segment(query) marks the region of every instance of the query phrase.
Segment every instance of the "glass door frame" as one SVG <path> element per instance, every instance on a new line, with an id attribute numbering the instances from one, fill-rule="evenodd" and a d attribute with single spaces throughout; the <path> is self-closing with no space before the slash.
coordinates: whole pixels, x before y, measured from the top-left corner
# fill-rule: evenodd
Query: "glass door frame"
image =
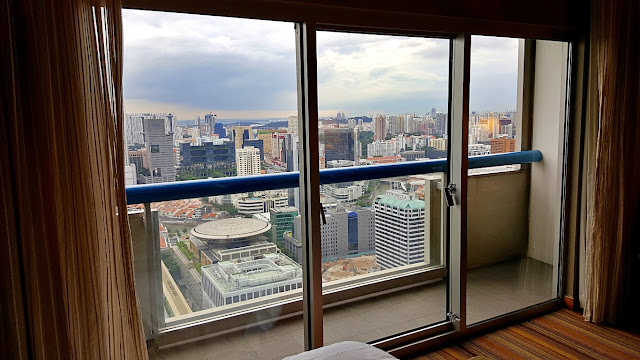
<path id="1" fill-rule="evenodd" d="M 468 136 L 462 136 L 468 128 L 468 95 L 470 44 L 470 36 L 429 32 L 341 26 L 308 22 L 296 23 L 296 41 L 298 72 L 298 89 L 299 127 L 303 132 L 300 149 L 300 177 L 302 229 L 306 240 L 303 244 L 303 311 L 305 349 L 310 350 L 323 345 L 323 308 L 321 255 L 319 176 L 318 155 L 318 93 L 316 36 L 318 31 L 352 32 L 370 34 L 444 38 L 450 40 L 448 101 L 449 113 L 448 130 L 450 145 L 447 153 L 448 169 L 443 178 L 443 187 L 450 178 L 456 186 L 456 205 L 442 211 L 443 246 L 446 250 L 443 261 L 447 272 L 447 315 L 447 320 L 373 342 L 376 347 L 391 349 L 422 339 L 449 332 L 463 330 L 465 322 L 465 301 L 462 295 L 466 293 L 466 265 L 466 231 L 462 235 L 460 229 L 466 228 L 466 166 L 467 162 L 466 147 Z"/>
<path id="2" fill-rule="evenodd" d="M 296 22 L 296 42 L 298 57 L 298 95 L 299 127 L 305 132 L 300 142 L 300 169 L 301 215 L 306 242 L 303 249 L 305 261 L 303 308 L 305 350 L 322 346 L 322 289 L 320 267 L 320 222 L 319 193 L 311 189 L 319 189 L 317 83 L 316 30 L 348 31 L 400 35 L 446 37 L 452 40 L 450 58 L 449 115 L 450 139 L 448 157 L 449 165 L 448 182 L 455 184 L 457 205 L 445 212 L 448 243 L 446 247 L 445 259 L 449 285 L 447 300 L 448 321 L 378 341 L 373 344 L 398 356 L 407 355 L 498 326 L 560 308 L 563 301 L 559 298 L 468 327 L 466 323 L 466 310 L 467 218 L 466 205 L 468 156 L 466 151 L 468 140 L 470 47 L 471 35 L 478 34 L 472 25 L 466 26 L 462 23 L 445 24 L 441 21 L 429 22 L 429 15 L 372 12 L 365 10 L 355 10 L 339 15 L 326 12 L 314 16 L 306 6 L 297 13 L 294 7 L 282 12 L 284 5 L 270 9 L 257 9 L 242 3 L 228 2 L 207 4 L 195 2 L 148 2 L 140 0 L 124 0 L 124 7 L 140 9 L 183 12 Z M 561 29 L 519 25 L 507 32 L 494 28 L 488 31 L 494 33 L 506 32 L 501 36 L 515 35 L 562 41 L 576 41 L 575 33 Z M 153 341 L 155 346 L 174 343 L 174 339 L 195 339 L 214 332 L 215 324 L 205 322 L 159 334 Z M 333 24 L 315 23 L 316 18 L 333 19 Z M 461 33 L 439 32 L 443 29 L 455 29 Z M 563 190 L 567 187 L 568 174 L 564 174 Z M 560 264 L 564 263 L 565 251 L 560 251 Z M 563 223 L 560 230 L 565 231 L 567 224 Z M 568 141 L 575 136 L 567 136 L 564 141 Z M 566 151 L 563 158 L 566 165 L 567 155 Z M 570 77 L 576 76 L 572 68 Z M 396 28 L 397 24 L 403 24 L 401 28 Z"/>

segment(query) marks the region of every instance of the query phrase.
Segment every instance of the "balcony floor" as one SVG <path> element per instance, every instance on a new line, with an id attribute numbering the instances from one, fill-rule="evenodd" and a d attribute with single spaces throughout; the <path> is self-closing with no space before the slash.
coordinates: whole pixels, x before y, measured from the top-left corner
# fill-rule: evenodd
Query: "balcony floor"
<path id="1" fill-rule="evenodd" d="M 367 342 L 445 320 L 446 306 L 446 283 L 439 282 L 326 309 L 324 315 L 324 340 L 326 344 L 349 340 Z M 528 258 L 468 271 L 467 317 L 470 324 L 536 304 L 552 298 L 553 266 Z M 259 326 L 218 337 L 163 350 L 151 355 L 151 359 L 205 360 L 221 359 L 278 359 L 303 351 L 303 332 L 302 317 L 298 316 L 271 324 Z"/>

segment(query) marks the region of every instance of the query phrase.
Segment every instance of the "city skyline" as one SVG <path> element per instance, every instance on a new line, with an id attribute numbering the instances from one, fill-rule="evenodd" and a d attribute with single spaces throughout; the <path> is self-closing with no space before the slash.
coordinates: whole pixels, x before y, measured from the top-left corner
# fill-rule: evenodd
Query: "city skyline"
<path id="1" fill-rule="evenodd" d="M 297 114 L 294 28 L 290 23 L 129 10 L 123 12 L 125 49 L 124 82 L 125 111 L 129 113 L 148 112 L 169 112 L 177 114 L 179 119 L 194 119 L 199 115 L 212 112 L 225 119 L 268 118 L 284 118 Z M 425 113 L 432 107 L 446 111 L 448 89 L 448 40 L 438 39 L 318 32 L 318 70 L 319 116 L 334 116 L 339 110 L 354 116 L 377 114 Z M 516 105 L 517 39 L 474 37 L 472 44 L 471 109 L 502 111 L 514 109 Z"/>

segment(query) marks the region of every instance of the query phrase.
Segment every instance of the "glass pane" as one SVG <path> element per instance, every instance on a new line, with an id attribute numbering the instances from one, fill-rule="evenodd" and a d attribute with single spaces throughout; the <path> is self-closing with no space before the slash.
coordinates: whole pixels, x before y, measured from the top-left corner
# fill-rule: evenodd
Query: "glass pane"
<path id="1" fill-rule="evenodd" d="M 325 302 L 325 330 L 332 335 L 324 339 L 326 343 L 341 340 L 371 341 L 444 320 L 446 311 L 446 281 L 444 272 L 436 276 L 434 271 L 442 267 L 443 240 L 441 235 L 442 201 L 440 190 L 441 174 L 419 174 L 412 176 L 391 177 L 388 171 L 381 170 L 379 179 L 321 184 L 320 194 L 325 213 L 322 226 L 322 273 Z M 446 159 L 448 146 L 447 131 L 449 40 L 412 37 L 330 32 L 317 32 L 320 168 L 348 168 L 433 159 Z M 353 294 L 351 302 L 335 307 L 331 306 L 331 294 L 341 289 Z M 361 285 L 383 280 L 386 295 L 355 301 L 360 297 L 380 291 L 380 287 Z M 407 287 L 402 278 L 416 269 L 423 269 L 422 277 Z M 436 280 L 428 285 L 423 284 L 428 280 Z"/>
<path id="2" fill-rule="evenodd" d="M 564 140 L 564 107 L 567 73 L 567 44 L 558 42 L 536 41 L 534 86 L 523 83 L 524 40 L 504 38 L 473 36 L 472 41 L 471 66 L 469 156 L 482 155 L 476 152 L 481 146 L 487 154 L 520 151 L 524 139 L 530 140 L 531 150 L 542 151 L 543 161 L 527 165 L 510 165 L 469 170 L 468 187 L 468 250 L 467 323 L 472 324 L 543 302 L 557 297 L 562 170 L 562 151 Z M 521 114 L 523 99 L 520 90 L 529 85 L 534 99 L 532 114 Z M 522 121 L 530 116 L 532 125 L 528 131 Z"/>
<path id="3" fill-rule="evenodd" d="M 124 52 L 125 134 L 127 154 L 127 179 L 129 185 L 249 176 L 257 178 L 253 184 L 261 184 L 264 175 L 298 170 L 297 102 L 295 33 L 293 24 L 230 18 L 144 11 L 124 10 Z M 236 334 L 240 354 L 250 349 L 256 357 L 277 357 L 303 351 L 301 316 L 296 316 L 286 321 L 286 333 L 277 340 L 285 343 L 274 351 L 265 349 L 261 341 L 282 330 L 283 322 L 269 323 L 264 321 L 282 315 L 282 301 L 300 298 L 302 293 L 302 268 L 283 240 L 283 234 L 293 230 L 294 217 L 298 215 L 299 191 L 294 187 L 258 192 L 231 183 L 221 195 L 152 203 L 153 214 L 157 222 L 150 240 L 143 228 L 133 232 L 134 242 L 160 241 L 160 266 L 146 277 L 149 282 L 161 276 L 163 315 L 166 329 L 206 319 L 218 319 L 249 311 L 255 312 L 255 317 L 245 325 L 262 320 L 260 325 Z M 129 211 L 133 214 L 143 209 L 143 204 L 132 204 Z M 229 330 L 221 321 L 219 331 Z"/>

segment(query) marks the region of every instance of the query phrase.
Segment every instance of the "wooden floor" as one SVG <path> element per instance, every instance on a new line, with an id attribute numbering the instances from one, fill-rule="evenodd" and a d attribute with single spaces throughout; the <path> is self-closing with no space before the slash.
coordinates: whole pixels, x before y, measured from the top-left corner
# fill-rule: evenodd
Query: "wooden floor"
<path id="1" fill-rule="evenodd" d="M 424 355 L 418 356 L 414 360 L 441 359 L 467 359 L 477 356 L 484 356 L 490 359 L 640 359 L 640 334 L 634 334 L 609 327 L 585 322 L 581 314 L 564 309 L 512 326 Z"/>

